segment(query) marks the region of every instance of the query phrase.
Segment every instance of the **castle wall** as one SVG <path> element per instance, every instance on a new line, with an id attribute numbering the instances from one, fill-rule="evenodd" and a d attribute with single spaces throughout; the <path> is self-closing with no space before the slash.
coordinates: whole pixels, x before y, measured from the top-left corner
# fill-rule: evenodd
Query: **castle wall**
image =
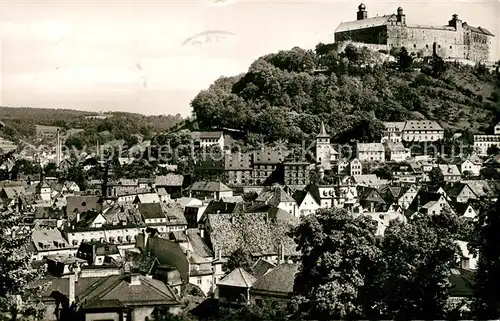
<path id="1" fill-rule="evenodd" d="M 366 28 L 348 31 L 335 33 L 335 41 L 338 42 L 351 41 L 356 42 L 360 42 L 368 44 L 387 44 L 387 35 L 386 26 L 381 26 L 379 27 Z"/>
<path id="2" fill-rule="evenodd" d="M 431 56 L 433 53 L 433 43 L 437 42 L 437 54 L 443 58 L 458 58 L 463 57 L 464 47 L 459 41 L 460 41 L 457 31 L 444 29 L 439 29 L 420 27 L 409 27 L 393 25 L 387 26 L 388 40 L 388 44 L 389 48 L 396 47 L 404 47 L 411 53 L 419 54 L 420 52 L 424 56 Z"/>

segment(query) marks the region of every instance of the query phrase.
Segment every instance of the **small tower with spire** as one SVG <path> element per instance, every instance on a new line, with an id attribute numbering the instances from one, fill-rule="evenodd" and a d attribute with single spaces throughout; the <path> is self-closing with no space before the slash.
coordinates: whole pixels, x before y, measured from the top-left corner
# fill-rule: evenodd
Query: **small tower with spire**
<path id="1" fill-rule="evenodd" d="M 44 171 L 43 166 L 41 166 L 40 173 L 40 181 L 36 188 L 37 193 L 43 201 L 51 202 L 51 189 L 45 178 L 45 174 Z"/>
<path id="2" fill-rule="evenodd" d="M 358 20 L 362 20 L 367 19 L 367 16 L 366 5 L 362 3 L 358 6 L 357 19 Z"/>
<path id="3" fill-rule="evenodd" d="M 324 123 L 322 120 L 320 128 L 320 133 L 316 137 L 316 163 L 322 165 L 324 169 L 331 170 L 330 157 L 331 150 L 330 139 L 330 135 L 327 134 Z"/>

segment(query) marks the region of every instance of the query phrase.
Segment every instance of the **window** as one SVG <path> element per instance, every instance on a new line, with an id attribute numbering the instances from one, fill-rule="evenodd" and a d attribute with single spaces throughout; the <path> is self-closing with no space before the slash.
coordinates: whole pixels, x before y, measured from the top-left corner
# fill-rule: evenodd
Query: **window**
<path id="1" fill-rule="evenodd" d="M 413 47 L 416 48 L 416 44 L 414 44 Z"/>
<path id="2" fill-rule="evenodd" d="M 450 46 L 450 49 L 452 49 L 452 46 Z"/>
<path id="3" fill-rule="evenodd" d="M 202 278 L 198 278 L 197 280 L 197 284 L 201 285 L 202 283 Z"/>

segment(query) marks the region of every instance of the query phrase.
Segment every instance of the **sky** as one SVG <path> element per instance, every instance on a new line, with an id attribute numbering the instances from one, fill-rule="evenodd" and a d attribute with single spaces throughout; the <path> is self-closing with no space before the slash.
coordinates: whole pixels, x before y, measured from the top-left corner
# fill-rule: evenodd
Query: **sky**
<path id="1" fill-rule="evenodd" d="M 355 20 L 359 0 L 331 1 L 296 0 L 292 1 L 227 0 L 171 1 L 51 0 L 0 0 L 0 30 L 1 34 L 0 53 L 0 105 L 75 109 L 91 111 L 124 111 L 151 115 L 172 114 L 191 115 L 190 102 L 200 90 L 206 89 L 217 77 L 235 75 L 247 71 L 250 64 L 260 56 L 294 47 L 313 48 L 319 42 L 332 43 L 335 29 L 341 21 Z M 496 36 L 493 41 L 493 59 L 500 59 L 500 0 L 394 1 L 377 1 L 365 0 L 368 16 L 395 13 L 398 6 L 402 6 L 409 24 L 445 25 L 454 13 L 470 25 L 487 28 Z"/>

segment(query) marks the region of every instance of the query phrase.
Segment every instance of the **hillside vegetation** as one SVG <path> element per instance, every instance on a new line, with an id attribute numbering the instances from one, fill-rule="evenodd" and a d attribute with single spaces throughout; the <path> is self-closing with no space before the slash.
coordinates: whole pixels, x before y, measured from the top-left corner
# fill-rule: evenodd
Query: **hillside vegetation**
<path id="1" fill-rule="evenodd" d="M 131 135 L 138 134 L 148 139 L 152 138 L 155 134 L 170 130 L 184 121 L 179 114 L 175 115 L 146 116 L 138 114 L 119 112 L 108 113 L 109 118 L 101 119 L 87 119 L 85 116 L 97 115 L 97 113 L 63 109 L 0 107 L 0 119 L 5 125 L 0 131 L 0 136 L 9 139 L 16 141 L 23 140 L 30 142 L 35 140 L 36 130 L 35 125 L 58 126 L 64 129 L 77 128 L 84 129 L 84 131 L 74 135 L 70 139 L 67 143 L 78 148 L 87 145 L 94 145 L 98 138 L 101 143 L 115 139 L 120 139 L 129 140 Z"/>
<path id="2" fill-rule="evenodd" d="M 401 61 L 387 54 L 347 46 L 342 52 L 330 45 L 319 44 L 314 51 L 297 48 L 260 57 L 251 65 L 246 73 L 232 77 L 223 77 L 217 80 L 206 90 L 201 91 L 193 100 L 191 104 L 200 128 L 233 128 L 247 131 L 247 138 L 250 143 L 263 140 L 270 142 L 285 139 L 292 143 L 297 143 L 304 139 L 309 139 L 318 132 L 320 123 L 323 119 L 334 140 L 341 142 L 354 138 L 364 141 L 378 139 L 382 126 L 382 121 L 402 121 L 417 117 L 423 117 L 438 121 L 445 129 L 454 130 L 460 129 L 475 133 L 486 133 L 499 119 L 499 112 L 497 75 L 492 74 L 480 65 L 475 67 L 449 63 L 438 73 L 424 73 L 426 67 L 420 60 L 408 68 L 408 61 L 402 68 Z"/>

